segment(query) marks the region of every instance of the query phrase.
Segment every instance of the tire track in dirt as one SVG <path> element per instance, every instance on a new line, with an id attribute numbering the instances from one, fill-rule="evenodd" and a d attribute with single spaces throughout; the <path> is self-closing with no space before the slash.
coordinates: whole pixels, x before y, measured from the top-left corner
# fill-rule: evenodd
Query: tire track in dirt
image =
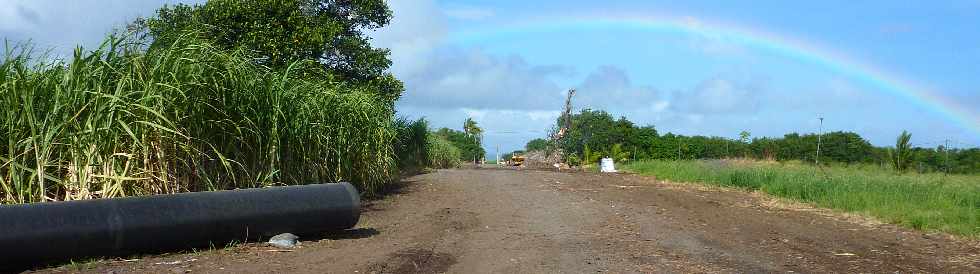
<path id="1" fill-rule="evenodd" d="M 368 273 L 444 273 L 453 265 L 457 263 L 457 259 L 454 253 L 441 252 L 437 250 L 458 250 L 457 244 L 464 241 L 463 238 L 467 235 L 467 231 L 480 225 L 475 213 L 451 208 L 444 208 L 426 216 L 426 222 L 430 226 L 420 229 L 424 232 L 412 239 L 414 245 L 395 252 L 382 261 L 371 264 L 368 268 Z"/>

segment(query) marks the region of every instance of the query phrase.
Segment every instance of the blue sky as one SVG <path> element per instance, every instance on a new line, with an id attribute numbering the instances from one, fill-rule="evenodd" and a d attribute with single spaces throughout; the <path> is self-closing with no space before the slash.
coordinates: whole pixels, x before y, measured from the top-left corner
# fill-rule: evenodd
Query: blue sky
<path id="1" fill-rule="evenodd" d="M 561 107 L 562 90 L 579 88 L 575 108 L 601 108 L 643 124 L 654 124 L 660 131 L 733 137 L 744 128 L 757 136 L 779 136 L 788 132 L 818 132 L 820 117 L 826 117 L 824 129 L 856 131 L 878 145 L 889 145 L 902 130 L 912 131 L 915 144 L 933 147 L 948 138 L 960 146 L 976 146 L 980 141 L 975 131 L 980 100 L 977 73 L 980 69 L 980 34 L 973 30 L 980 20 L 980 1 L 928 3 L 917 1 L 819 1 L 803 3 L 796 1 L 437 1 L 395 2 L 395 28 L 382 31 L 378 41 L 395 52 L 396 71 L 410 87 L 400 105 L 403 114 L 428 116 L 436 125 L 458 127 L 464 116 L 473 116 L 491 132 L 486 141 L 491 153 L 499 143 L 503 152 L 518 148 L 525 140 L 546 135 L 541 129 L 550 126 Z M 795 41 L 807 46 L 836 54 L 824 61 L 856 62 L 872 68 L 868 73 L 884 73 L 913 87 L 956 103 L 967 111 L 958 122 L 935 110 L 938 106 L 888 90 L 864 77 L 834 70 L 823 64 L 742 42 L 671 30 L 659 30 L 625 24 L 598 26 L 585 22 L 590 18 L 614 18 L 622 16 L 657 17 L 720 29 L 748 30 Z M 397 25 L 416 35 L 398 42 L 387 40 L 388 33 L 401 33 Z M 540 26 L 565 19 L 580 22 L 572 26 Z M 411 69 L 397 67 L 400 58 L 404 64 L 425 64 Z"/>
<path id="2" fill-rule="evenodd" d="M 980 145 L 977 132 L 980 103 L 980 44 L 980 0 L 930 2 L 922 1 L 539 1 L 472 0 L 468 1 L 392 0 L 395 18 L 390 26 L 372 33 L 375 45 L 392 49 L 393 71 L 408 87 L 398 106 L 401 115 L 428 118 L 434 126 L 460 128 L 467 115 L 476 119 L 487 130 L 486 147 L 492 155 L 498 145 L 503 152 L 520 148 L 529 138 L 544 137 L 562 107 L 563 92 L 571 87 L 580 90 L 574 101 L 575 109 L 600 108 L 642 124 L 654 125 L 662 132 L 724 136 L 733 138 L 743 129 L 757 136 L 779 136 L 788 132 L 816 132 L 819 126 L 817 117 L 826 117 L 825 130 L 856 131 L 878 145 L 889 145 L 903 129 L 913 132 L 913 143 L 931 147 L 949 138 L 962 147 Z M 0 37 L 16 41 L 27 39 L 58 52 L 67 52 L 77 43 L 93 47 L 107 31 L 171 1 L 100 1 L 8 0 L 0 8 Z M 910 86 L 958 105 L 959 123 L 924 100 L 905 97 L 862 76 L 864 68 L 902 81 L 894 86 Z M 728 31 L 746 31 L 795 42 L 799 52 L 819 51 L 833 55 L 816 61 L 727 37 Z M 623 24 L 591 24 L 589 19 L 622 17 L 660 18 L 695 29 L 708 28 L 721 36 Z M 863 65 L 843 73 L 818 61 L 840 62 Z M 547 26 L 558 21 L 578 22 L 556 26 Z"/>

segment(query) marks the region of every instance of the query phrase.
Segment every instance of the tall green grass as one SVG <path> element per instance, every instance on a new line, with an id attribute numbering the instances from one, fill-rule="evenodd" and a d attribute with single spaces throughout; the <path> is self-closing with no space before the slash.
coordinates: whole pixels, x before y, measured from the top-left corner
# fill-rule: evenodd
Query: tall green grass
<path id="1" fill-rule="evenodd" d="M 429 133 L 428 122 L 423 118 L 413 121 L 401 118 L 395 120 L 394 124 L 396 132 L 395 148 L 398 168 L 401 173 L 413 174 L 421 171 L 429 165 L 429 146 L 427 138 Z"/>
<path id="2" fill-rule="evenodd" d="M 429 150 L 428 154 L 429 160 L 429 166 L 435 168 L 455 168 L 461 166 L 461 156 L 463 152 L 451 142 L 435 134 L 430 133 L 427 137 Z"/>
<path id="3" fill-rule="evenodd" d="M 854 168 L 839 167 L 824 169 L 801 165 L 717 161 L 642 161 L 623 166 L 624 170 L 674 181 L 689 182 L 759 191 L 775 196 L 812 204 L 817 206 L 872 216 L 884 221 L 916 229 L 948 232 L 973 237 L 980 237 L 980 176 L 947 176 L 940 174 L 901 174 L 869 170 L 858 167 Z"/>
<path id="4" fill-rule="evenodd" d="M 269 186 L 268 185 L 350 181 L 369 192 L 390 181 L 395 166 L 393 147 L 393 110 L 367 90 L 326 81 L 315 81 L 293 76 L 298 69 L 318 65 L 311 63 L 293 63 L 289 70 L 275 71 L 257 65 L 243 52 L 223 52 L 205 43 L 182 39 L 168 48 L 147 52 L 125 45 L 120 39 L 110 38 L 99 48 L 89 52 L 77 49 L 67 61 L 55 61 L 31 53 L 28 47 L 9 47 L 0 64 L 0 198 L 3 203 L 24 203 L 55 200 L 69 200 Z"/>

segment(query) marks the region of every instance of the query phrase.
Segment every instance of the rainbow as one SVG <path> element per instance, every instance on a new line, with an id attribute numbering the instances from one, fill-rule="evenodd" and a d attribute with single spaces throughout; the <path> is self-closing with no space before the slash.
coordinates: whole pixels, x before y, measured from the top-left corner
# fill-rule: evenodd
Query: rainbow
<path id="1" fill-rule="evenodd" d="M 600 16 L 573 16 L 538 18 L 489 27 L 483 29 L 461 30 L 450 37 L 454 42 L 472 44 L 519 34 L 556 32 L 574 30 L 632 29 L 644 31 L 695 35 L 724 41 L 783 56 L 815 65 L 900 97 L 922 108 L 940 115 L 949 120 L 956 126 L 968 131 L 976 136 L 980 136 L 980 116 L 971 109 L 934 90 L 896 76 L 872 65 L 802 40 L 794 39 L 761 30 L 742 27 L 735 24 L 708 22 L 688 17 L 679 17 L 640 15 L 607 14 Z"/>

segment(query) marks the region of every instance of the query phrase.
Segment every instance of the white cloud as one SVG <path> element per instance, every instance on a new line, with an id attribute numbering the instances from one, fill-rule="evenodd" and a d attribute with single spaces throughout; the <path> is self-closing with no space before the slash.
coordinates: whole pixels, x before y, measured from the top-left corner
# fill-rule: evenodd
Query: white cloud
<path id="1" fill-rule="evenodd" d="M 393 63 L 392 72 L 406 83 L 406 89 L 401 104 L 434 108 L 506 109 L 538 110 L 550 106 L 562 89 L 549 79 L 553 75 L 563 75 L 569 68 L 554 66 L 532 66 L 519 56 L 493 56 L 478 49 L 452 47 L 446 43 L 449 19 L 453 10 L 438 5 L 435 1 L 418 1 L 393 1 L 389 3 L 394 12 L 394 18 L 391 25 L 372 35 L 374 45 L 391 49 Z"/>
<path id="2" fill-rule="evenodd" d="M 561 115 L 561 111 L 531 111 L 527 112 L 528 117 L 533 121 L 546 121 L 551 122 L 555 121 Z"/>
<path id="3" fill-rule="evenodd" d="M 204 0 L 153 0 L 141 1 L 119 0 L 75 0 L 71 1 L 51 0 L 6 0 L 0 7 L 0 40 L 8 39 L 14 42 L 31 41 L 41 50 L 51 49 L 56 54 L 64 55 L 71 52 L 77 44 L 89 48 L 98 46 L 110 31 L 121 28 L 139 16 L 149 16 L 165 4 L 174 4 L 180 2 L 200 2 Z"/>
<path id="4" fill-rule="evenodd" d="M 637 86 L 632 83 L 625 71 L 616 67 L 610 66 L 605 66 L 599 68 L 587 76 L 583 82 L 579 87 L 575 100 L 580 106 L 596 109 L 605 109 L 618 108 L 622 109 L 655 108 L 659 104 L 664 102 L 658 101 L 659 93 L 656 89 L 646 86 Z"/>
<path id="5" fill-rule="evenodd" d="M 417 73 L 424 71 L 429 64 L 429 60 L 434 50 L 442 45 L 445 41 L 448 30 L 446 17 L 433 0 L 413 0 L 411 1 L 390 1 L 389 5 L 394 14 L 391 23 L 387 26 L 371 34 L 373 39 L 372 44 L 379 47 L 389 48 L 391 52 L 390 58 L 394 60 L 391 71 L 401 77 L 409 77 Z"/>
<path id="6" fill-rule="evenodd" d="M 753 113 L 759 110 L 760 106 L 760 98 L 765 96 L 760 94 L 764 91 L 762 86 L 756 83 L 736 81 L 719 77 L 715 77 L 702 82 L 691 91 L 675 93 L 674 100 L 676 110 L 682 112 L 701 114 L 721 114 L 744 113 Z"/>
<path id="7" fill-rule="evenodd" d="M 527 110 L 548 109 L 560 104 L 562 88 L 549 79 L 556 72 L 528 64 L 524 59 L 518 56 L 499 57 L 490 55 L 476 49 L 442 48 L 427 58 L 427 65 L 421 67 L 421 71 L 398 75 L 406 84 L 406 91 L 403 97 L 403 103 L 436 108 L 514 109 Z"/>

